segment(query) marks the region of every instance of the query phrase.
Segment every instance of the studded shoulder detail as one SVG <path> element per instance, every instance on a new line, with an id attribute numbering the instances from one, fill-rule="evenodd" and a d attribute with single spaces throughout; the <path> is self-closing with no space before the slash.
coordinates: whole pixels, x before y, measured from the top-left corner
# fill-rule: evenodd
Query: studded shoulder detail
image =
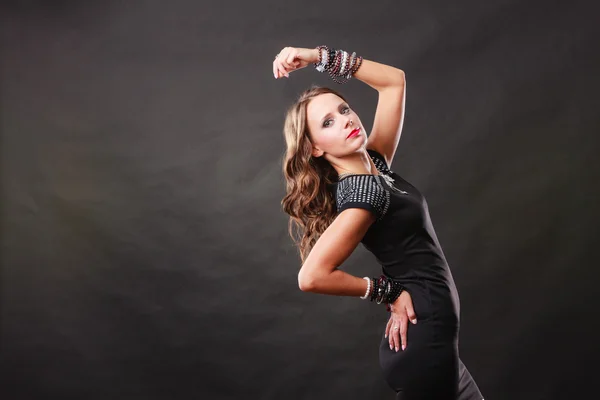
<path id="1" fill-rule="evenodd" d="M 393 172 L 388 167 L 386 162 L 385 161 L 383 156 L 378 152 L 374 150 L 370 149 L 367 150 L 367 151 L 371 157 L 374 163 L 376 168 L 382 173 L 387 174 L 392 174 Z"/>
<path id="2" fill-rule="evenodd" d="M 381 220 L 386 213 L 390 203 L 390 192 L 384 188 L 379 176 L 373 175 L 351 175 L 339 181 L 336 194 L 336 198 L 338 213 L 348 208 L 363 208 L 371 211 L 376 214 L 377 220 Z"/>

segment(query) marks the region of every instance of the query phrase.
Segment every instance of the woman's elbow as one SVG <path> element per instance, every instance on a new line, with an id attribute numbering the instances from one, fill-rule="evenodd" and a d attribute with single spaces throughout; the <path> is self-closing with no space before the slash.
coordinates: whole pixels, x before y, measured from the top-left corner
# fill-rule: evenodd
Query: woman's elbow
<path id="1" fill-rule="evenodd" d="M 300 290 L 306 292 L 310 292 L 314 290 L 315 284 L 315 279 L 305 273 L 300 272 L 298 275 L 298 283 Z"/>

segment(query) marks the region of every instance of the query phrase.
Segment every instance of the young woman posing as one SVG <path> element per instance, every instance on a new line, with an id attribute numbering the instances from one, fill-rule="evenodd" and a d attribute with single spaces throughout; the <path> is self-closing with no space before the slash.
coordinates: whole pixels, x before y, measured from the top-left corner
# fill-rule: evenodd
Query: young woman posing
<path id="1" fill-rule="evenodd" d="M 287 112 L 283 129 L 287 147 L 283 165 L 287 193 L 282 202 L 283 210 L 290 215 L 289 232 L 298 247 L 302 265 L 297 279 L 301 291 L 343 296 L 355 296 L 385 305 L 390 314 L 379 348 L 380 364 L 387 382 L 396 392 L 397 399 L 482 400 L 483 396 L 471 375 L 459 357 L 458 345 L 460 318 L 459 296 L 449 267 L 431 222 L 426 200 L 417 188 L 390 169 L 402 131 L 406 83 L 404 71 L 394 67 L 364 59 L 356 54 L 323 46 L 313 48 L 284 47 L 273 62 L 273 73 L 276 80 L 313 63 L 318 71 L 328 73 L 336 83 L 346 83 L 353 77 L 378 90 L 378 101 L 372 131 L 367 135 L 362 122 L 343 95 L 333 89 L 314 86 L 304 91 Z M 353 276 L 337 268 L 350 256 L 360 242 L 373 254 L 382 267 L 382 275 L 377 278 Z"/>

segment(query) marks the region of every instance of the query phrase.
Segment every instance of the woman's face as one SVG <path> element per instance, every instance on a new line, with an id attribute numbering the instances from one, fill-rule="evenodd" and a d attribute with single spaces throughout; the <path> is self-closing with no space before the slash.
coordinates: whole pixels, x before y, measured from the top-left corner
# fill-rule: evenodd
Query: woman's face
<path id="1" fill-rule="evenodd" d="M 307 105 L 307 121 L 313 145 L 313 156 L 319 157 L 326 153 L 339 158 L 349 154 L 354 153 L 366 142 L 367 137 L 361 122 L 358 116 L 343 99 L 336 95 L 331 93 L 324 93 L 313 98 Z M 348 135 L 356 128 L 360 129 L 358 133 L 349 138 Z"/>

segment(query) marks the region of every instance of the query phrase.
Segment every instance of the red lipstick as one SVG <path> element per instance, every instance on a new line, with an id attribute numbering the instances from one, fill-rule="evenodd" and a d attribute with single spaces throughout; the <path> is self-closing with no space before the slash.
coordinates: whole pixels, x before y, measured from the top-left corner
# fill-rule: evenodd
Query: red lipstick
<path id="1" fill-rule="evenodd" d="M 352 131 L 351 132 L 347 137 L 347 138 L 351 138 L 352 137 L 357 136 L 360 131 L 360 128 L 357 128 Z"/>

